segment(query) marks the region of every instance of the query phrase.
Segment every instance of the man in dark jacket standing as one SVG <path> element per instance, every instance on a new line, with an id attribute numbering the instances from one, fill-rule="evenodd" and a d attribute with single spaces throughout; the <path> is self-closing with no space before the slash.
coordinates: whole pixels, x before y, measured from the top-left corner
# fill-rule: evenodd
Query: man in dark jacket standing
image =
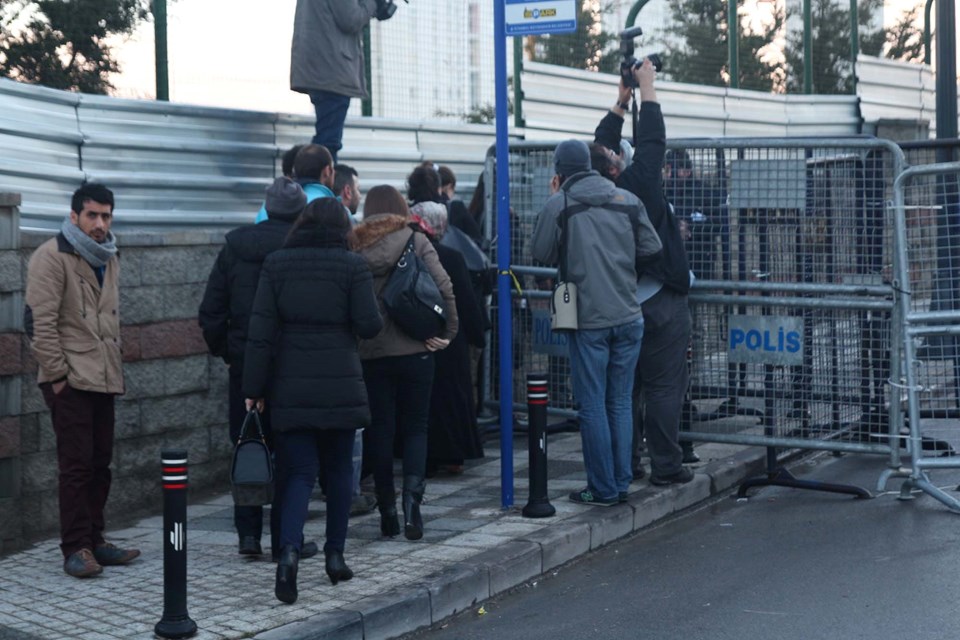
<path id="1" fill-rule="evenodd" d="M 588 486 L 569 495 L 573 502 L 609 506 L 626 499 L 631 476 L 632 424 L 631 399 L 632 381 L 643 333 L 643 314 L 635 292 L 639 272 L 661 252 L 661 244 L 638 198 L 591 170 L 589 149 L 583 141 L 569 140 L 558 145 L 554 154 L 555 174 L 550 186 L 554 192 L 538 216 L 531 243 L 532 257 L 547 265 L 561 264 L 561 279 L 576 284 L 578 329 L 569 333 L 571 380 L 578 408 Z"/>
<path id="2" fill-rule="evenodd" d="M 655 71 L 651 62 L 646 58 L 641 66 L 634 70 L 641 97 L 637 143 L 632 162 L 618 178 L 617 185 L 637 195 L 643 203 L 663 245 L 663 251 L 658 262 L 647 270 L 638 285 L 638 299 L 643 305 L 644 331 L 638 370 L 645 405 L 644 428 L 651 459 L 651 484 L 659 485 L 690 482 L 694 474 L 682 464 L 683 454 L 678 440 L 683 402 L 688 383 L 686 352 L 690 337 L 691 323 L 687 299 L 691 276 L 678 222 L 664 197 L 661 172 L 666 147 L 664 122 L 654 87 Z M 610 149 L 619 148 L 623 118 L 632 92 L 621 83 L 618 102 L 602 120 L 596 131 L 596 140 Z"/>
<path id="3" fill-rule="evenodd" d="M 361 40 L 363 30 L 372 18 L 385 20 L 392 16 L 396 6 L 391 0 L 297 0 L 291 58 L 291 90 L 309 95 L 315 109 L 316 121 L 313 143 L 325 146 L 331 153 L 335 162 L 342 145 L 343 128 L 351 97 L 368 98 L 364 69 L 364 58 Z"/>
<path id="4" fill-rule="evenodd" d="M 212 269 L 199 310 L 199 323 L 211 354 L 223 359 L 229 368 L 229 424 L 231 441 L 236 443 L 246 415 L 242 385 L 244 355 L 250 316 L 263 262 L 269 254 L 281 248 L 294 222 L 306 204 L 306 198 L 300 184 L 281 176 L 267 189 L 265 205 L 269 218 L 263 223 L 242 226 L 226 234 L 225 243 Z M 258 506 L 234 506 L 234 519 L 239 539 L 239 553 L 243 555 L 261 555 L 263 509 Z M 271 511 L 271 530 L 278 528 L 279 509 L 275 503 Z M 263 414 L 264 428 L 269 430 L 269 412 Z M 307 551 L 318 552 L 315 543 L 307 543 L 311 546 Z"/>

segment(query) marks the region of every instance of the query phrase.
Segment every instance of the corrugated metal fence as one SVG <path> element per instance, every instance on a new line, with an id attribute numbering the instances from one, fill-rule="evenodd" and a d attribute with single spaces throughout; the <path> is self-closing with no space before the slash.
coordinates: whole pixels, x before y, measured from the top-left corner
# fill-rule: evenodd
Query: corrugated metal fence
<path id="1" fill-rule="evenodd" d="M 312 117 L 229 110 L 76 94 L 0 80 L 0 190 L 22 193 L 21 221 L 25 228 L 49 228 L 57 226 L 65 214 L 70 195 L 83 180 L 100 180 L 115 190 L 119 202 L 117 228 L 144 228 L 192 225 L 232 227 L 252 220 L 262 201 L 264 188 L 279 172 L 279 156 L 291 145 L 309 141 L 313 132 Z M 468 196 L 482 170 L 485 151 L 493 139 L 492 127 L 477 125 L 438 125 L 367 118 L 347 121 L 342 161 L 356 167 L 364 184 L 390 183 L 403 190 L 405 177 L 417 163 L 425 159 L 450 166 L 457 173 L 461 192 Z"/>

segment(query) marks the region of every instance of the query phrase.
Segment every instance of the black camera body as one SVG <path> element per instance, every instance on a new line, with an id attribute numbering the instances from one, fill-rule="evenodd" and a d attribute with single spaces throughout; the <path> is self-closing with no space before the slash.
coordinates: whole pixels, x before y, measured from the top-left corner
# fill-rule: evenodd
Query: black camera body
<path id="1" fill-rule="evenodd" d="M 377 0 L 377 10 L 374 16 L 378 21 L 384 21 L 390 19 L 394 14 L 396 12 L 397 6 L 393 0 Z"/>
<path id="2" fill-rule="evenodd" d="M 638 85 L 633 74 L 633 70 L 642 64 L 643 59 L 638 60 L 634 55 L 635 50 L 634 45 L 634 40 L 642 35 L 642 27 L 636 26 L 620 32 L 620 48 L 622 59 L 620 66 L 620 73 L 625 87 L 637 89 Z M 662 61 L 659 55 L 654 53 L 644 57 L 650 60 L 657 72 L 662 70 Z"/>

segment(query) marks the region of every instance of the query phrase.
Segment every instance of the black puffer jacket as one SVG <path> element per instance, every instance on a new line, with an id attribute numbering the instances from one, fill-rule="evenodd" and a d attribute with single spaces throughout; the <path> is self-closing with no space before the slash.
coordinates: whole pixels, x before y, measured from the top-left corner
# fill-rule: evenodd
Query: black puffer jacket
<path id="1" fill-rule="evenodd" d="M 225 243 L 211 271 L 199 310 L 199 322 L 210 353 L 223 359 L 227 364 L 242 368 L 249 319 L 262 265 L 266 256 L 282 247 L 296 216 L 279 217 L 274 214 L 265 222 L 240 227 L 226 234 Z"/>
<path id="2" fill-rule="evenodd" d="M 363 257 L 347 250 L 343 237 L 306 226 L 297 230 L 284 248 L 270 255 L 264 263 L 250 321 L 244 362 L 243 391 L 247 398 L 267 398 L 274 430 L 357 428 L 369 425 L 370 413 L 358 350 L 358 337 L 369 339 L 377 335 L 383 326 L 374 292 L 372 275 Z"/>

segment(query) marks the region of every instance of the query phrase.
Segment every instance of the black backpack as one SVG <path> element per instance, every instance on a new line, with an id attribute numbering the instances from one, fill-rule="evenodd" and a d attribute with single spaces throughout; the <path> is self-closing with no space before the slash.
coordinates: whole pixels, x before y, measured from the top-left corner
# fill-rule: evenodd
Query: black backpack
<path id="1" fill-rule="evenodd" d="M 417 340 L 423 341 L 440 335 L 446 327 L 447 316 L 442 295 L 436 283 L 423 262 L 414 251 L 414 235 L 412 234 L 381 292 L 381 299 L 390 318 L 404 333 Z"/>

